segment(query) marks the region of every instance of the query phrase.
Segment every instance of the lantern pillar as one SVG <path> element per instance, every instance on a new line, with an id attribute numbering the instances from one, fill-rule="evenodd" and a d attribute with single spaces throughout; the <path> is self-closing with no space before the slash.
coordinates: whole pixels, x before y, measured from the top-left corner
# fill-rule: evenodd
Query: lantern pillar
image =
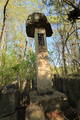
<path id="1" fill-rule="evenodd" d="M 46 36 L 46 32 L 44 28 L 35 28 L 35 36 L 34 34 L 35 38 L 35 44 L 36 58 L 36 70 L 37 74 L 36 72 L 37 76 L 37 90 L 40 91 L 47 91 L 51 89 L 49 88 L 52 88 L 51 74 L 50 69 L 50 65 L 48 59 L 48 54 L 47 45 Z"/>

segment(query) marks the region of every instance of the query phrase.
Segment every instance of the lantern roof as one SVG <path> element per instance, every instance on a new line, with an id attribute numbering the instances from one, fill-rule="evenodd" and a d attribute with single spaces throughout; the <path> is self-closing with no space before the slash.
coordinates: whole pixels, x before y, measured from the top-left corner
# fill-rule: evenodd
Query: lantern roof
<path id="1" fill-rule="evenodd" d="M 46 36 L 48 37 L 52 36 L 53 31 L 52 30 L 50 23 L 48 21 L 46 16 L 42 13 L 34 12 L 36 13 L 32 13 L 32 14 L 28 16 L 26 23 L 26 32 L 28 37 L 30 37 L 34 38 L 35 28 L 42 28 L 46 30 Z"/>

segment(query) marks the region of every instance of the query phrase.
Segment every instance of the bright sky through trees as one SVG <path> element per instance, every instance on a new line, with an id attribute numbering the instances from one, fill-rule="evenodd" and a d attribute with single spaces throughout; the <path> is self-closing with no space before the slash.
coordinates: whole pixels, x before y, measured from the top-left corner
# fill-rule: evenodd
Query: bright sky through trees
<path id="1" fill-rule="evenodd" d="M 18 57 L 23 56 L 25 49 L 26 41 L 28 41 L 28 47 L 26 47 L 31 49 L 31 46 L 34 50 L 34 41 L 30 38 L 27 37 L 26 32 L 25 23 L 26 25 L 26 20 L 28 16 L 29 15 L 34 12 L 41 12 L 45 14 L 51 24 L 53 30 L 53 34 L 52 37 L 47 38 L 48 51 L 52 53 L 53 54 L 50 54 L 51 57 L 54 61 L 55 66 L 61 66 L 63 65 L 62 60 L 64 57 L 62 58 L 62 47 L 64 50 L 63 50 L 66 55 L 63 55 L 64 56 L 70 56 L 71 54 L 72 48 L 70 51 L 71 45 L 71 40 L 75 41 L 77 35 L 77 40 L 79 37 L 79 32 L 77 32 L 75 34 L 75 28 L 76 30 L 80 23 L 78 22 L 74 23 L 72 27 L 72 23 L 68 20 L 68 15 L 69 11 L 73 10 L 72 6 L 68 5 L 67 3 L 56 0 L 18 0 L 9 0 L 9 2 L 6 9 L 6 14 L 5 27 L 3 35 L 2 42 L 0 43 L 2 51 L 1 54 L 4 50 L 5 47 L 5 54 L 13 54 L 13 53 Z M 4 18 L 3 12 L 4 6 L 7 0 L 0 0 L 0 33 L 1 33 L 3 22 L 3 16 Z M 79 0 L 72 0 L 72 3 L 76 5 L 77 4 L 79 3 Z M 68 61 L 70 61 L 70 58 L 68 58 Z M 65 48 L 64 48 L 64 44 L 65 44 Z M 68 35 L 71 34 L 71 36 Z M 76 34 L 78 33 L 78 35 Z M 78 39 L 77 41 L 79 41 Z M 68 42 L 68 46 L 67 44 Z M 73 51 L 72 53 L 74 53 Z"/>

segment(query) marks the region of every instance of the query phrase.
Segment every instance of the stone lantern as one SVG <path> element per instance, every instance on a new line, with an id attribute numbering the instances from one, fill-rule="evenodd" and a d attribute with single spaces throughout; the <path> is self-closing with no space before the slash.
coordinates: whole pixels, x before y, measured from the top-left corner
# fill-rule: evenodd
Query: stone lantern
<path id="1" fill-rule="evenodd" d="M 36 66 L 37 82 L 37 90 L 40 91 L 45 91 L 51 89 L 52 87 L 51 75 L 49 62 L 48 59 L 48 55 L 47 44 L 46 37 L 50 37 L 52 34 L 53 33 L 52 30 L 51 26 L 47 19 L 45 15 L 41 13 L 34 13 L 30 15 L 29 14 L 26 24 L 26 32 L 28 37 L 36 38 L 35 39 L 35 44 L 36 60 L 36 64 L 35 68 Z"/>

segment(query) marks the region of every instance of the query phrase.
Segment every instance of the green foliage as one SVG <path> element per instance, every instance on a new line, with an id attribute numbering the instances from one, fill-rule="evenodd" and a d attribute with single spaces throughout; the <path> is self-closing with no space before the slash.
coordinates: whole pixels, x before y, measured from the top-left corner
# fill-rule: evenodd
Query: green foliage
<path id="1" fill-rule="evenodd" d="M 15 71 L 10 67 L 0 67 L 0 85 L 3 86 L 8 84 L 11 83 L 16 80 L 15 76 L 16 77 Z"/>
<path id="2" fill-rule="evenodd" d="M 27 53 L 27 59 L 25 60 L 23 60 L 18 63 L 12 65 L 12 66 L 8 64 L 8 67 L 7 65 L 5 66 L 0 67 L 0 85 L 6 85 L 13 82 L 17 81 L 21 84 L 24 82 L 22 81 L 29 79 L 30 80 L 34 79 L 36 71 L 35 62 L 35 56 L 34 52 L 30 51 Z"/>

